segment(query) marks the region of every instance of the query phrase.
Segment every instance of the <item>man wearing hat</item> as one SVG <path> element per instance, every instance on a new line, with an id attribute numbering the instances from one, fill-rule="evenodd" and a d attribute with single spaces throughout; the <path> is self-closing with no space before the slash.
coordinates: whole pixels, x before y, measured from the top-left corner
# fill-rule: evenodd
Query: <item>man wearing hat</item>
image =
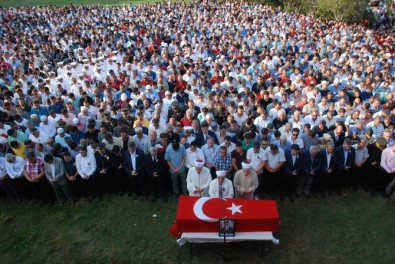
<path id="1" fill-rule="evenodd" d="M 39 126 L 40 130 L 50 137 L 54 137 L 56 134 L 56 123 L 48 120 L 47 116 L 43 115 L 40 118 L 41 122 Z"/>
<path id="2" fill-rule="evenodd" d="M 188 172 L 187 179 L 187 186 L 190 197 L 191 196 L 207 197 L 208 195 L 208 189 L 211 182 L 211 177 L 210 170 L 205 167 L 204 166 L 204 161 L 202 160 L 196 160 L 194 166 L 195 167 L 190 168 Z"/>
<path id="3" fill-rule="evenodd" d="M 58 128 L 57 131 L 57 135 L 55 137 L 55 143 L 59 143 L 62 147 L 67 148 L 68 148 L 68 145 L 66 139 L 68 138 L 72 140 L 70 135 L 67 132 L 66 134 L 63 128 Z"/>
<path id="4" fill-rule="evenodd" d="M 181 120 L 184 116 L 185 115 L 184 111 L 180 106 L 180 105 L 178 101 L 173 101 L 171 104 L 171 109 L 168 110 L 168 118 L 174 117 L 177 121 L 181 121 Z"/>
<path id="5" fill-rule="evenodd" d="M 226 172 L 227 171 L 216 171 L 217 178 L 212 180 L 209 187 L 209 196 L 211 197 L 224 198 L 233 198 L 234 194 L 233 185 L 231 180 L 225 178 Z"/>
<path id="6" fill-rule="evenodd" d="M 242 169 L 236 172 L 233 183 L 236 191 L 235 198 L 248 199 L 254 199 L 254 193 L 256 189 L 257 189 L 259 184 L 258 179 L 256 172 L 252 170 L 252 166 L 251 163 L 246 162 L 242 162 Z"/>

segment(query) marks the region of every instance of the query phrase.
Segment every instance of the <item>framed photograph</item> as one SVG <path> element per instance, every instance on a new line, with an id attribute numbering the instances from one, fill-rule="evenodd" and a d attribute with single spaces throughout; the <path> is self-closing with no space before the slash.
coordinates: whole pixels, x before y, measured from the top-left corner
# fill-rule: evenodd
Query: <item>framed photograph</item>
<path id="1" fill-rule="evenodd" d="M 234 237 L 235 235 L 235 220 L 233 219 L 220 219 L 219 222 L 219 236 L 222 237 Z"/>

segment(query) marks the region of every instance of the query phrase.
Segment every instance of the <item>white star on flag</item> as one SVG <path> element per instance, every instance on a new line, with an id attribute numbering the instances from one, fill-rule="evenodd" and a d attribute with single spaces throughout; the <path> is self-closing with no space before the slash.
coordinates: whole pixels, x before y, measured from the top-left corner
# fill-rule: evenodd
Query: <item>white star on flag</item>
<path id="1" fill-rule="evenodd" d="M 227 209 L 232 211 L 232 215 L 234 215 L 236 213 L 241 213 L 243 212 L 239 209 L 243 206 L 241 205 L 236 205 L 233 203 L 232 202 L 232 206 L 227 208 Z"/>

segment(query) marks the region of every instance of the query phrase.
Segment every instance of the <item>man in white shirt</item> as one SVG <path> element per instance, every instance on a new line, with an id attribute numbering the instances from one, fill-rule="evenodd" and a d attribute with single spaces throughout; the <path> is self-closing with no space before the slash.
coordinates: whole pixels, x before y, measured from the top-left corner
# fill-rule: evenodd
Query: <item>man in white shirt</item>
<path id="1" fill-rule="evenodd" d="M 32 127 L 30 130 L 31 134 L 30 133 L 29 139 L 35 143 L 40 143 L 44 145 L 45 145 L 49 137 L 44 132 L 37 130 L 37 128 L 36 127 Z"/>
<path id="2" fill-rule="evenodd" d="M 266 165 L 265 152 L 261 147 L 261 146 L 259 142 L 254 142 L 253 148 L 249 149 L 246 154 L 246 161 L 251 164 L 253 172 L 254 170 L 258 177 L 258 179 L 259 185 L 255 192 L 255 199 L 258 199 L 258 195 L 261 194 L 262 181 L 263 177 L 263 169 Z"/>
<path id="3" fill-rule="evenodd" d="M 211 181 L 209 188 L 209 196 L 211 197 L 224 198 L 233 198 L 234 195 L 233 186 L 232 182 L 228 179 L 225 178 L 226 171 L 216 171 L 217 178 Z"/>
<path id="4" fill-rule="evenodd" d="M 208 197 L 208 188 L 211 182 L 211 175 L 210 170 L 205 167 L 204 166 L 204 161 L 199 159 L 195 161 L 195 166 L 189 169 L 187 177 L 187 188 L 190 196 Z"/>
<path id="5" fill-rule="evenodd" d="M 78 173 L 82 179 L 86 187 L 87 191 L 86 195 L 88 195 L 90 200 L 94 199 L 96 200 L 98 196 L 98 188 L 96 180 L 94 176 L 94 174 L 96 170 L 97 165 L 96 164 L 95 156 L 93 155 L 87 155 L 87 149 L 84 145 L 80 148 L 80 152 L 81 153 L 76 156 L 76 165 Z"/>
<path id="6" fill-rule="evenodd" d="M 201 160 L 205 163 L 205 159 L 203 151 L 196 145 L 198 145 L 196 141 L 192 141 L 191 144 L 190 148 L 186 149 L 186 158 L 185 165 L 187 169 L 191 169 L 194 165 L 196 160 Z"/>
<path id="7" fill-rule="evenodd" d="M 264 158 L 266 162 L 265 167 L 267 172 L 266 179 L 264 184 L 265 188 L 265 192 L 269 194 L 273 199 L 274 195 L 274 191 L 276 190 L 277 185 L 280 175 L 281 170 L 284 165 L 285 161 L 286 161 L 284 151 L 276 145 L 275 144 L 271 144 L 265 151 L 266 152 L 266 156 Z"/>
<path id="8" fill-rule="evenodd" d="M 43 115 L 40 118 L 41 122 L 39 126 L 41 132 L 42 132 L 50 137 L 54 137 L 56 134 L 56 123 L 48 120 L 47 116 Z"/>
<path id="9" fill-rule="evenodd" d="M 6 195 L 13 201 L 18 201 L 18 203 L 21 199 L 20 198 L 14 182 L 8 175 L 7 172 L 7 163 L 5 158 L 1 157 L 0 158 L 0 189 L 3 190 Z"/>

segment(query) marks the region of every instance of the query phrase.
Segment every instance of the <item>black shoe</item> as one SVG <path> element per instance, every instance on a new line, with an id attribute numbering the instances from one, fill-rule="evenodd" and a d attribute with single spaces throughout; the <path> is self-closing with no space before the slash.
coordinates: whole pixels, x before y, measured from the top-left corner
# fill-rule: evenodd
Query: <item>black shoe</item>
<path id="1" fill-rule="evenodd" d="M 295 197 L 291 196 L 289 198 L 291 202 L 295 202 L 294 198 Z"/>
<path id="2" fill-rule="evenodd" d="M 280 199 L 282 202 L 286 199 L 282 196 L 281 195 Z"/>

